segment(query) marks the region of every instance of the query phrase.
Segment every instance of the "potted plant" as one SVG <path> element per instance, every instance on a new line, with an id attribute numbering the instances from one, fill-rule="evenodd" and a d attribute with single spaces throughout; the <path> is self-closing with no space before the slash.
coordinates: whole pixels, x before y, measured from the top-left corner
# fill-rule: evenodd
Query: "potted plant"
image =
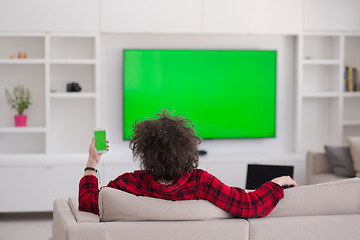
<path id="1" fill-rule="evenodd" d="M 26 127 L 26 124 L 27 116 L 23 114 L 25 109 L 26 109 L 31 105 L 30 98 L 30 90 L 27 88 L 26 90 L 23 85 L 19 85 L 13 88 L 13 94 L 10 93 L 6 87 L 5 90 L 7 101 L 12 109 L 16 109 L 18 114 L 14 116 L 15 124 L 16 127 Z"/>

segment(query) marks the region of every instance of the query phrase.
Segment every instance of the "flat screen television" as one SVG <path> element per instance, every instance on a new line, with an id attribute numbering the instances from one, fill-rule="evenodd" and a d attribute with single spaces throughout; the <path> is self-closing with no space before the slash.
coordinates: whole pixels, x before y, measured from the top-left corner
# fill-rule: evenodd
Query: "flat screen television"
<path id="1" fill-rule="evenodd" d="M 123 54 L 123 139 L 127 141 L 132 133 L 134 122 L 143 120 L 155 113 L 167 109 L 177 115 L 181 114 L 193 122 L 196 133 L 203 139 L 271 138 L 276 137 L 276 82 L 277 54 L 276 50 L 165 50 L 124 49 Z"/>

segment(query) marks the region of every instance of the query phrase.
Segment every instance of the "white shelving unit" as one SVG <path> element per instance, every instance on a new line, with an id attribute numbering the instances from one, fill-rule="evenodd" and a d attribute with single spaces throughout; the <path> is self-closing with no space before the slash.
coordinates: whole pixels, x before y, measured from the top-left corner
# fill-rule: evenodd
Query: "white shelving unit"
<path id="1" fill-rule="evenodd" d="M 318 33 L 312 32 L 299 35 L 298 42 L 298 69 L 297 98 L 296 151 L 302 153 L 310 149 L 317 150 L 323 150 L 324 145 L 346 145 L 346 137 L 360 135 L 360 112 L 357 110 L 360 105 L 360 92 L 344 92 L 344 69 L 346 65 L 350 65 L 360 70 L 360 57 L 359 53 L 360 45 L 360 34 L 348 33 Z"/>
<path id="2" fill-rule="evenodd" d="M 28 123 L 26 128 L 18 128 L 14 127 L 13 115 L 15 115 L 15 111 L 10 109 L 6 101 L 5 94 L 0 94 L 0 108 L 2 113 L 0 117 L 0 155 L 31 153 L 50 155 L 54 153 L 71 153 L 84 152 L 84 146 L 80 143 L 87 142 L 91 137 L 91 133 L 97 124 L 98 94 L 98 75 L 99 37 L 98 33 L 93 34 L 39 33 L 0 33 L 0 91 L 4 93 L 5 87 L 11 91 L 14 86 L 21 84 L 30 89 L 32 105 L 25 112 L 28 116 Z M 70 82 L 78 82 L 82 88 L 81 92 L 72 93 L 66 92 L 66 85 Z M 17 58 L 18 52 L 26 52 L 28 58 L 22 59 Z"/>

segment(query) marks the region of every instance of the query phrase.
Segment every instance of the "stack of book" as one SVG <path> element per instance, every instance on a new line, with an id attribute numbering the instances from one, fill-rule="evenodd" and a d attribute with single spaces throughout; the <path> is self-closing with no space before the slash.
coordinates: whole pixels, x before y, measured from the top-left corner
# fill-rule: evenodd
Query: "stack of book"
<path id="1" fill-rule="evenodd" d="M 358 77 L 357 69 L 355 67 L 349 66 L 345 66 L 344 77 L 344 91 L 347 91 L 351 92 L 356 91 L 360 91 L 360 83 Z"/>

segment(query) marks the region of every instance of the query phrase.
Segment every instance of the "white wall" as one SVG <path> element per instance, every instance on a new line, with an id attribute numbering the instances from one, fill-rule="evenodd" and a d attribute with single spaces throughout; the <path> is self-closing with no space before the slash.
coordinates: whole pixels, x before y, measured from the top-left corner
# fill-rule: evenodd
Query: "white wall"
<path id="1" fill-rule="evenodd" d="M 235 154 L 242 153 L 288 153 L 293 152 L 294 130 L 294 91 L 293 87 L 295 83 L 294 78 L 294 38 L 286 36 L 252 35 L 210 35 L 183 34 L 181 35 L 173 34 L 104 34 L 101 37 L 100 78 L 101 85 L 100 96 L 101 96 L 100 103 L 100 125 L 108 129 L 108 133 L 111 143 L 113 152 L 121 155 L 124 152 L 128 152 L 128 143 L 122 140 L 122 50 L 125 48 L 143 48 L 204 49 L 274 49 L 278 50 L 277 80 L 277 121 L 276 138 L 270 139 L 209 140 L 203 141 L 200 148 L 208 151 L 209 155 L 221 153 L 231 153 Z"/>

